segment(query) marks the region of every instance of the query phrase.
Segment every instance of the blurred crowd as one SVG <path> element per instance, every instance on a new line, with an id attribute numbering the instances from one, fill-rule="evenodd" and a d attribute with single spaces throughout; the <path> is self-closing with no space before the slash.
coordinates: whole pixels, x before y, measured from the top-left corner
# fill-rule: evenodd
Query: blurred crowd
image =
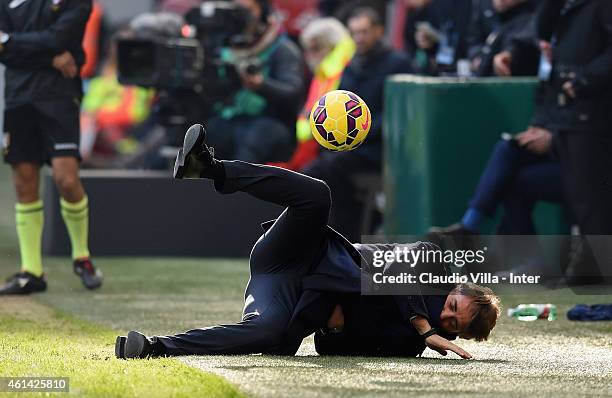
<path id="1" fill-rule="evenodd" d="M 574 101 L 578 91 L 587 92 L 597 84 L 569 69 L 552 78 L 551 50 L 556 38 L 554 25 L 547 33 L 543 28 L 585 1 L 558 1 L 559 10 L 542 10 L 543 0 L 359 0 L 351 1 L 325 0 L 292 1 L 270 0 L 233 0 L 252 15 L 247 30 L 253 41 L 228 49 L 228 56 L 236 60 L 258 58 L 259 64 L 255 70 L 239 70 L 239 86 L 230 97 L 207 105 L 206 111 L 183 122 L 205 122 L 212 145 L 219 157 L 273 164 L 302 172 L 327 181 L 333 192 L 332 224 L 353 241 L 359 241 L 361 235 L 373 231 L 377 220 L 366 213 L 377 210 L 370 203 L 375 196 L 361 194 L 363 190 L 379 190 L 382 166 L 384 89 L 385 78 L 394 74 L 407 73 L 434 76 L 482 77 L 539 76 L 541 81 L 560 86 L 555 90 L 541 89 L 537 97 L 536 116 L 524 132 L 500 141 L 493 151 L 464 217 L 458 224 L 436 231 L 445 234 L 467 234 L 480 232 L 481 223 L 503 205 L 506 213 L 499 230 L 505 233 L 520 234 L 535 233 L 531 214 L 537 201 L 566 203 L 562 169 L 568 168 L 553 151 L 553 130 L 604 129 L 598 115 L 577 114 L 560 125 L 548 106 L 552 103 Z M 118 83 L 115 41 L 104 27 L 103 11 L 98 5 L 90 20 L 85 41 L 87 52 L 93 55 L 82 73 L 88 82 L 82 118 L 84 164 L 106 167 L 166 167 L 169 161 L 160 156 L 159 145 L 169 144 L 172 140 L 159 138 L 158 94 L 152 89 L 123 86 Z M 338 88 L 352 91 L 361 96 L 370 107 L 373 124 L 368 140 L 358 150 L 342 153 L 323 152 L 310 134 L 308 119 L 313 104 L 322 94 Z M 159 0 L 156 11 L 182 16 L 202 4 L 202 0 Z M 571 143 L 571 135 L 562 146 L 567 151 L 585 143 Z M 573 219 L 577 224 L 586 217 L 574 206 Z M 577 50 L 568 45 L 563 55 L 569 61 Z M 592 41 L 603 34 L 593 30 L 593 37 L 577 32 Z M 578 180 L 574 179 L 570 188 L 583 189 Z M 592 76 L 600 77 L 605 71 L 597 69 Z M 603 233 L 595 221 L 592 231 Z M 128 25 L 113 30 L 131 29 Z"/>

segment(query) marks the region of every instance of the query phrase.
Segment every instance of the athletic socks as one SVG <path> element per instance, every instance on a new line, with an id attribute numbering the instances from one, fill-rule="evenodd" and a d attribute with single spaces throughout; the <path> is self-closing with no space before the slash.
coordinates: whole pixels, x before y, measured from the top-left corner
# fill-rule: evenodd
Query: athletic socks
<path id="1" fill-rule="evenodd" d="M 62 198 L 60 199 L 61 213 L 67 228 L 71 243 L 72 249 L 72 258 L 77 259 L 88 258 L 90 254 L 88 246 L 89 218 L 89 209 L 87 196 L 84 196 L 82 200 L 76 203 L 70 203 Z"/>
<path id="2" fill-rule="evenodd" d="M 16 224 L 21 258 L 22 270 L 39 277 L 43 274 L 41 245 L 44 217 L 42 199 L 34 202 L 25 204 L 21 203 L 16 203 Z"/>
<path id="3" fill-rule="evenodd" d="M 485 218 L 483 214 L 477 210 L 473 208 L 468 208 L 461 221 L 461 223 L 465 229 L 475 233 L 479 232 L 481 224 Z"/>

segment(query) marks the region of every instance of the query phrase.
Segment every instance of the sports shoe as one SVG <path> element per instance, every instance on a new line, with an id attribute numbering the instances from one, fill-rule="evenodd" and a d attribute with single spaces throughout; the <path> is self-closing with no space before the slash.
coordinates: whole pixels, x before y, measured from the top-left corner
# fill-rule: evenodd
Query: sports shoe
<path id="1" fill-rule="evenodd" d="M 141 358 L 155 357 L 163 355 L 159 349 L 159 344 L 156 337 L 147 338 L 144 334 L 136 331 L 130 331 L 127 336 L 118 336 L 116 340 L 115 349 L 115 356 L 120 359 Z"/>
<path id="2" fill-rule="evenodd" d="M 20 272 L 7 279 L 7 283 L 0 287 L 0 295 L 23 295 L 46 291 L 47 285 L 44 275 L 38 277 L 28 272 L 24 271 L 25 272 Z"/>
<path id="3" fill-rule="evenodd" d="M 175 179 L 188 179 L 201 178 L 203 171 L 214 165 L 214 149 L 205 144 L 206 132 L 203 126 L 199 124 L 195 124 L 188 129 L 185 135 L 183 146 L 179 151 L 176 158 L 173 175 Z"/>
<path id="4" fill-rule="evenodd" d="M 102 284 L 103 280 L 103 276 L 100 270 L 96 269 L 90 259 L 80 259 L 74 261 L 73 265 L 74 273 L 80 277 L 83 284 L 87 289 L 92 290 L 99 288 Z"/>

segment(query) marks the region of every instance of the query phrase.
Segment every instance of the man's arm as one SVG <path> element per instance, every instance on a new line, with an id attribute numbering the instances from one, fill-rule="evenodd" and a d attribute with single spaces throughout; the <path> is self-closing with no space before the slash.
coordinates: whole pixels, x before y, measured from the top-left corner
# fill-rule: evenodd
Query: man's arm
<path id="1" fill-rule="evenodd" d="M 265 97 L 268 101 L 287 108 L 290 104 L 295 104 L 296 110 L 302 98 L 304 82 L 303 75 L 303 64 L 299 54 L 290 47 L 281 48 L 282 53 L 275 59 L 276 64 L 274 67 L 276 72 L 274 78 L 267 78 L 263 79 L 258 87 L 253 87 L 257 93 Z"/>
<path id="2" fill-rule="evenodd" d="M 10 34 L 10 39 L 6 49 L 8 53 L 14 51 L 22 56 L 29 56 L 34 57 L 38 55 L 46 56 L 50 53 L 56 55 L 63 53 L 74 42 L 81 39 L 92 8 L 92 0 L 66 0 L 65 8 L 61 13 L 57 20 L 47 29 L 42 31 L 28 32 L 5 32 Z"/>
<path id="3" fill-rule="evenodd" d="M 6 49 L 4 44 L 0 44 L 0 62 L 4 64 L 8 67 L 17 68 L 25 68 L 36 69 L 46 67 L 51 67 L 53 55 L 49 53 L 47 56 L 36 57 L 35 59 L 30 59 L 16 51 L 12 51 L 9 53 Z M 0 5 L 0 32 L 9 32 L 13 30 L 13 28 L 6 6 L 6 2 L 2 2 Z"/>
<path id="4" fill-rule="evenodd" d="M 432 334 L 425 339 L 425 344 L 431 349 L 436 351 L 445 357 L 448 351 L 452 351 L 464 359 L 471 359 L 472 355 L 460 347 L 437 334 Z M 427 319 L 417 315 L 411 319 L 411 324 L 417 331 L 421 335 L 429 332 L 432 328 Z"/>

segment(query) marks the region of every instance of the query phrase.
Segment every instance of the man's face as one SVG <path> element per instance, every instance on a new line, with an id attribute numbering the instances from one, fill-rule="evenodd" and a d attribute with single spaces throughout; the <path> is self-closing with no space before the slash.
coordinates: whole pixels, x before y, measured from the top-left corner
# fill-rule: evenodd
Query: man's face
<path id="1" fill-rule="evenodd" d="M 466 330 L 474 314 L 474 310 L 472 304 L 472 298 L 459 294 L 454 291 L 452 291 L 448 296 L 440 316 L 441 325 L 444 330 L 450 333 L 457 334 L 461 336 L 462 332 Z"/>
<path id="2" fill-rule="evenodd" d="M 493 0 L 493 7 L 497 13 L 503 13 L 523 2 L 525 0 Z"/>
<path id="3" fill-rule="evenodd" d="M 372 50 L 384 36 L 384 29 L 380 26 L 374 26 L 368 18 L 364 16 L 359 16 L 350 19 L 348 23 L 349 30 L 357 48 L 357 52 L 360 54 L 365 54 Z"/>
<path id="4" fill-rule="evenodd" d="M 423 8 L 431 3 L 431 0 L 404 0 L 404 3 L 409 7 L 413 9 L 417 9 L 418 10 Z"/>
<path id="5" fill-rule="evenodd" d="M 311 40 L 304 44 L 304 56 L 307 63 L 311 71 L 316 71 L 316 70 L 323 60 L 331 50 L 331 49 L 316 40 Z"/>

